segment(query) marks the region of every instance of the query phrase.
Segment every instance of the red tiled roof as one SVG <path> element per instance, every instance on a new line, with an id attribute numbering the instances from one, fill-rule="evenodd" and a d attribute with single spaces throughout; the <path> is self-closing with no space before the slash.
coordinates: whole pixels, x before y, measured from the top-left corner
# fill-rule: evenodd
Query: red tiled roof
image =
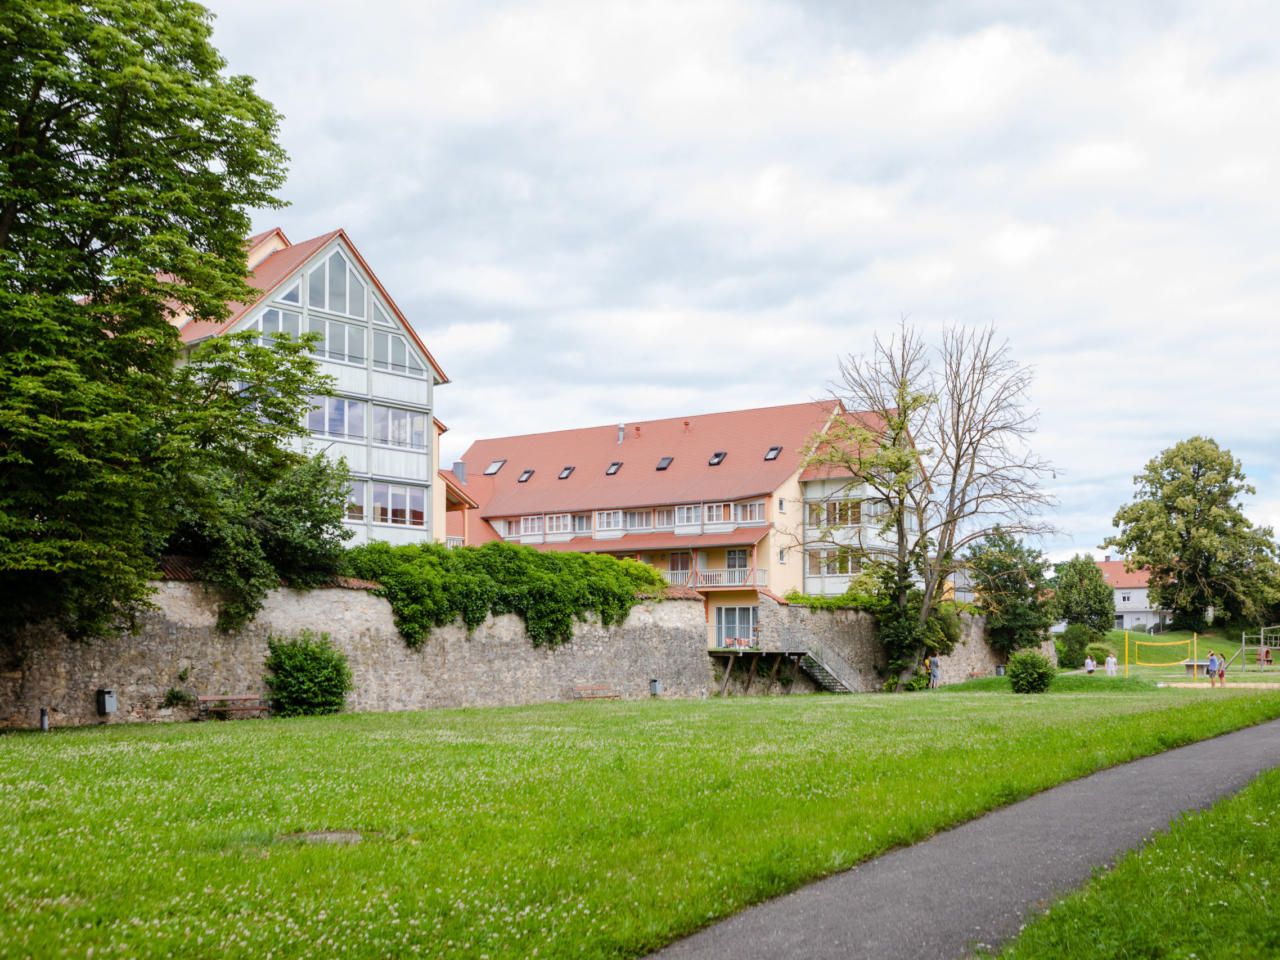
<path id="1" fill-rule="evenodd" d="M 463 502 L 470 508 L 477 508 L 478 504 L 470 495 L 451 470 L 439 470 L 438 474 L 446 486 L 447 492 Z"/>
<path id="2" fill-rule="evenodd" d="M 247 279 L 248 285 L 262 294 L 248 303 L 232 302 L 228 304 L 229 316 L 223 321 L 189 321 L 182 317 L 175 317 L 174 322 L 179 326 L 181 341 L 191 343 L 226 332 L 278 286 L 293 275 L 310 257 L 335 238 L 340 237 L 346 248 L 370 279 L 393 315 L 398 318 L 405 331 L 422 352 L 441 381 L 447 383 L 449 379 L 347 235 L 340 229 L 277 250 L 257 264 Z M 250 247 L 276 231 L 268 230 L 251 237 L 247 242 Z"/>
<path id="3" fill-rule="evenodd" d="M 497 517 L 730 500 L 770 494 L 799 470 L 810 437 L 822 430 L 839 407 L 834 400 L 626 423 L 623 442 L 619 443 L 617 425 L 610 425 L 476 441 L 465 453 L 469 492 L 480 502 L 482 517 Z M 482 475 L 488 465 L 499 458 L 508 461 L 495 476 Z M 776 460 L 765 461 L 765 452 L 775 444 L 783 449 Z M 707 460 L 719 450 L 727 453 L 722 463 L 711 467 Z M 624 464 L 615 476 L 606 476 L 605 470 L 613 460 Z M 521 484 L 517 479 L 526 468 L 535 472 L 528 482 Z M 656 470 L 660 458 L 673 457 L 668 470 Z M 575 468 L 567 479 L 557 477 L 567 465 Z"/>
<path id="4" fill-rule="evenodd" d="M 189 582 L 198 582 L 203 579 L 201 573 L 202 563 L 200 559 L 187 556 L 165 555 L 160 557 L 157 563 L 160 579 L 168 581 Z M 373 590 L 380 589 L 380 583 L 348 577 L 334 577 L 318 585 L 323 587 L 358 590 Z"/>
<path id="5" fill-rule="evenodd" d="M 654 551 L 676 551 L 688 549 L 707 549 L 721 547 L 750 546 L 758 543 L 769 531 L 769 527 L 753 526 L 736 528 L 728 532 L 691 535 L 680 535 L 673 532 L 663 532 L 631 534 L 611 539 L 594 539 L 589 536 L 576 537 L 566 541 L 531 545 L 544 552 L 623 553 Z"/>
<path id="6" fill-rule="evenodd" d="M 1144 568 L 1137 569 L 1130 571 L 1126 570 L 1124 561 L 1104 560 L 1095 562 L 1102 573 L 1104 580 L 1114 589 L 1131 589 L 1146 588 L 1149 582 L 1150 572 Z"/>

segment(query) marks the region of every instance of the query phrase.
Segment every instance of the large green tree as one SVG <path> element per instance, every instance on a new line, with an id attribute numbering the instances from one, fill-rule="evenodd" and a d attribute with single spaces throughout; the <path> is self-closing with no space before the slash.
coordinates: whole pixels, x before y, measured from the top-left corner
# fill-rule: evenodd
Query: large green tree
<path id="1" fill-rule="evenodd" d="M 1052 583 L 1056 616 L 1070 624 L 1081 624 L 1098 633 L 1104 633 L 1113 627 L 1115 615 L 1114 591 L 1091 556 L 1077 555 L 1069 560 L 1056 565 Z"/>
<path id="2" fill-rule="evenodd" d="M 1203 625 L 1212 609 L 1215 619 L 1257 621 L 1265 617 L 1280 593 L 1280 569 L 1272 529 L 1255 526 L 1244 514 L 1241 497 L 1256 492 L 1247 482 L 1240 461 L 1210 438 L 1198 436 L 1179 442 L 1154 457 L 1134 479 L 1136 491 L 1133 501 L 1117 510 L 1112 524 L 1120 530 L 1102 545 L 1117 548 L 1132 566 L 1150 568 L 1149 590 L 1153 605 L 1174 611 L 1175 622 L 1192 627 Z"/>
<path id="3" fill-rule="evenodd" d="M 1018 540 L 1007 531 L 997 528 L 986 538 L 970 547 L 966 558 L 978 604 L 985 613 L 987 639 L 992 648 L 1007 656 L 1018 649 L 1035 645 L 1043 641 L 1053 618 L 1051 606 L 1047 596 L 1046 561 L 1041 552 Z"/>
<path id="4" fill-rule="evenodd" d="M 244 76 L 229 76 L 211 41 L 211 16 L 202 6 L 182 0 L 104 0 L 77 4 L 58 0 L 10 0 L 0 5 L 0 595 L 5 597 L 4 629 L 51 617 L 74 634 L 90 633 L 142 604 L 155 553 L 173 531 L 171 442 L 163 433 L 174 401 L 177 337 L 169 316 L 177 310 L 199 319 L 224 317 L 228 301 L 246 299 L 244 238 L 250 227 L 247 209 L 276 206 L 286 158 L 276 141 L 277 114 Z"/>

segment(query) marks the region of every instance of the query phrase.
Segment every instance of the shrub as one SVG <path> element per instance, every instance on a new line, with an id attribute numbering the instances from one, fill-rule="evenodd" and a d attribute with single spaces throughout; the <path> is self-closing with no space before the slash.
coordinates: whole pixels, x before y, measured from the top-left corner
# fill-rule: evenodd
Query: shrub
<path id="1" fill-rule="evenodd" d="M 1064 668 L 1077 668 L 1082 666 L 1086 653 L 1086 647 L 1091 643 L 1095 643 L 1101 641 L 1101 636 L 1083 624 L 1070 624 L 1056 643 L 1059 655 L 1059 665 Z"/>
<path id="2" fill-rule="evenodd" d="M 352 675 L 344 654 L 331 643 L 328 634 L 315 635 L 307 630 L 295 638 L 268 637 L 269 654 L 265 664 L 268 671 L 265 682 L 272 695 L 272 710 L 282 716 L 318 715 L 337 713 L 343 708 L 346 696 L 353 688 Z"/>
<path id="3" fill-rule="evenodd" d="M 528 547 L 496 542 L 478 548 L 464 547 L 450 550 L 439 544 L 392 546 L 380 542 L 351 549 L 347 554 L 347 569 L 352 575 L 380 583 L 379 594 L 390 601 L 401 635 L 412 648 L 421 644 L 433 629 L 461 619 L 469 631 L 482 624 L 487 616 L 514 613 L 522 618 L 533 646 L 554 645 L 571 640 L 574 624 L 594 611 L 605 626 L 622 621 L 643 596 L 663 596 L 668 585 L 659 573 L 646 564 L 599 555 L 572 553 L 541 553 Z"/>
<path id="4" fill-rule="evenodd" d="M 196 702 L 196 697 L 190 693 L 176 688 L 168 688 L 161 704 L 161 708 L 183 707 L 190 706 Z"/>
<path id="5" fill-rule="evenodd" d="M 1103 664 L 1108 657 L 1114 654 L 1113 648 L 1103 643 L 1094 642 L 1087 645 L 1085 652 L 1085 656 L 1092 656 L 1096 663 Z"/>
<path id="6" fill-rule="evenodd" d="M 1054 667 L 1046 657 L 1034 650 L 1024 649 L 1015 652 L 1009 659 L 1007 669 L 1010 685 L 1015 693 L 1042 693 L 1048 690 L 1055 674 Z"/>

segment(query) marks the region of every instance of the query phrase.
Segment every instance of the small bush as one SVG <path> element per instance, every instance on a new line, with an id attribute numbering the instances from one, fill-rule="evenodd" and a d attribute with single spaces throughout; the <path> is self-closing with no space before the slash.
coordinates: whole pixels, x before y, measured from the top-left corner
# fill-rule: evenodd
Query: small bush
<path id="1" fill-rule="evenodd" d="M 1015 652 L 1009 659 L 1007 669 L 1010 685 L 1015 693 L 1042 693 L 1048 690 L 1055 674 L 1054 667 L 1046 657 L 1036 651 L 1029 649 L 1024 649 Z"/>
<path id="2" fill-rule="evenodd" d="M 1113 649 L 1109 646 L 1102 643 L 1095 642 L 1088 644 L 1085 650 L 1085 656 L 1092 656 L 1096 663 L 1100 665 L 1104 664 L 1107 657 L 1114 654 Z"/>
<path id="3" fill-rule="evenodd" d="M 192 705 L 196 702 L 196 697 L 190 693 L 176 688 L 168 688 L 161 704 L 162 708 L 184 707 Z"/>
<path id="4" fill-rule="evenodd" d="M 1059 665 L 1064 668 L 1078 668 L 1082 666 L 1086 655 L 1086 647 L 1091 643 L 1095 643 L 1101 641 L 1101 636 L 1083 624 L 1070 624 L 1057 641 L 1057 646 L 1059 657 Z"/>
<path id="5" fill-rule="evenodd" d="M 272 710 L 282 716 L 316 715 L 338 713 L 344 705 L 346 696 L 353 688 L 352 675 L 344 654 L 331 643 L 328 634 L 315 635 L 308 630 L 294 638 L 268 638 L 269 655 L 265 664 L 268 671 L 265 682 L 271 693 Z"/>

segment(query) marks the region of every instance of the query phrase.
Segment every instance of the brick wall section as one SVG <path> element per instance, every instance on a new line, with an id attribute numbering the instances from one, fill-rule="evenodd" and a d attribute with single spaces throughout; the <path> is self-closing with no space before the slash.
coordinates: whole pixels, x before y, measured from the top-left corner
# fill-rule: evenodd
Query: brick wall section
<path id="1" fill-rule="evenodd" d="M 407 647 L 395 627 L 388 602 L 361 590 L 273 591 L 257 619 L 241 632 L 220 635 L 215 628 L 216 606 L 199 583 L 157 583 L 156 609 L 145 617 L 140 635 L 78 643 L 47 630 L 30 632 L 0 663 L 0 726 L 31 727 L 38 724 L 39 708 L 48 706 L 53 726 L 102 723 L 96 711 L 95 692 L 100 686 L 115 690 L 119 709 L 108 722 L 185 718 L 191 711 L 161 709 L 160 703 L 171 686 L 198 695 L 266 694 L 262 678 L 268 634 L 295 635 L 304 629 L 327 633 L 347 655 L 356 683 L 348 708 L 361 711 L 415 710 L 436 707 L 513 705 L 572 698 L 574 685 L 608 684 L 628 700 L 649 697 L 649 679 L 661 680 L 664 696 L 706 697 L 712 680 L 702 603 L 674 599 L 637 605 L 625 622 L 606 629 L 593 619 L 577 627 L 574 641 L 555 648 L 533 648 L 517 616 L 491 618 L 469 638 L 460 624 L 438 629 L 415 651 Z"/>

